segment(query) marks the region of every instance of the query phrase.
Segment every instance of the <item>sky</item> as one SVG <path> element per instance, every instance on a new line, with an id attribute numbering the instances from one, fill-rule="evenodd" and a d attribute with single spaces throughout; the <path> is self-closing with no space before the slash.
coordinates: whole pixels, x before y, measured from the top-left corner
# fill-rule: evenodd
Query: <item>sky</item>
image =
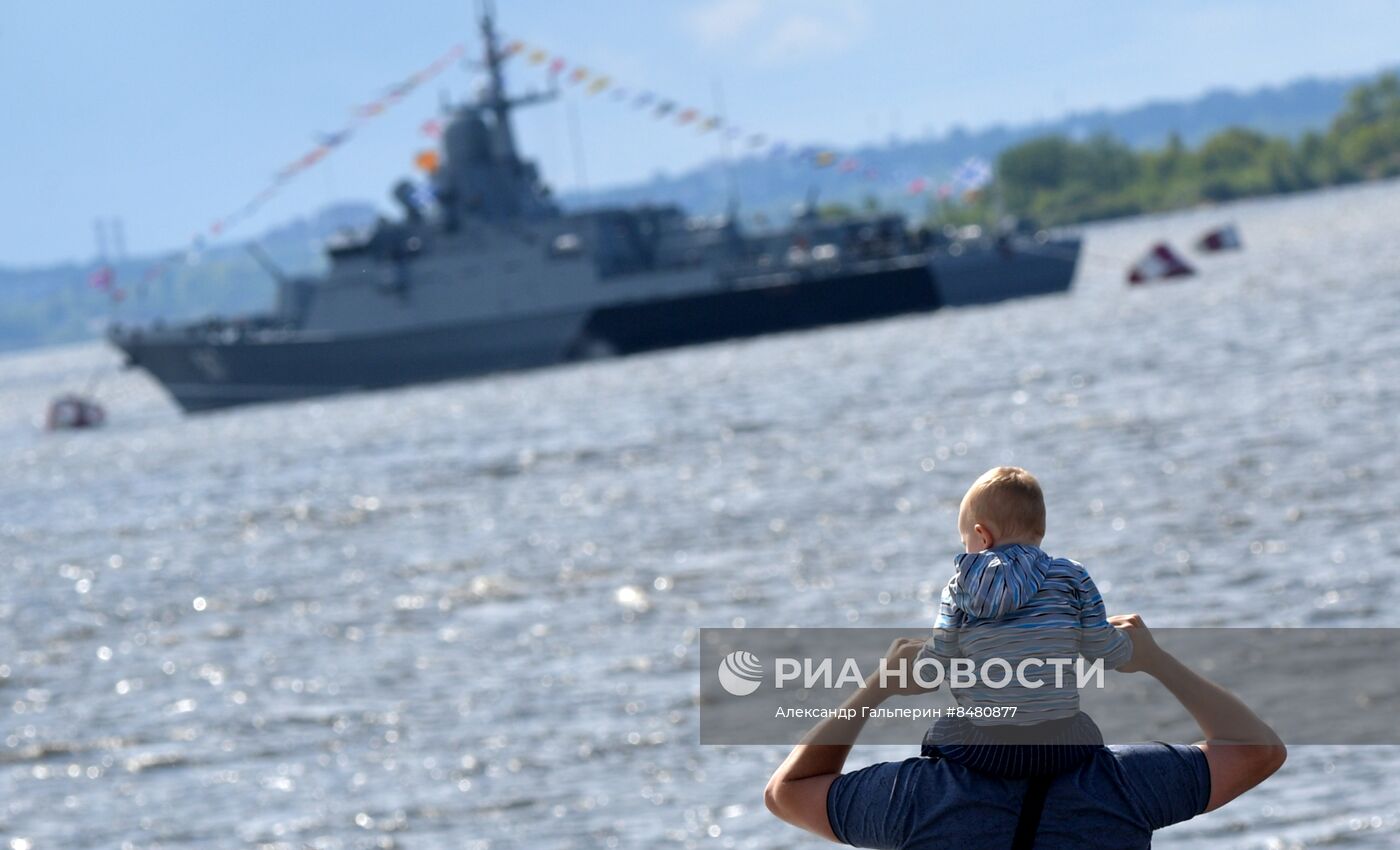
<path id="1" fill-rule="evenodd" d="M 645 87 L 705 109 L 721 101 L 730 122 L 795 143 L 847 146 L 994 123 L 1024 123 L 1085 109 L 1127 107 L 1152 99 L 1189 97 L 1220 86 L 1247 89 L 1304 77 L 1361 74 L 1400 62 L 1400 17 L 1392 0 L 1156 0 L 1152 3 L 1020 0 L 955 3 L 938 0 L 497 0 L 498 29 L 636 88 Z M 220 215 L 240 207 L 267 184 L 276 170 L 346 122 L 352 111 L 460 42 L 475 50 L 475 0 L 243 0 L 237 4 L 207 0 L 2 0 L 0 18 L 0 265 L 21 267 L 94 257 L 94 219 L 121 217 L 131 255 L 178 248 Z M 559 101 L 518 112 L 517 135 L 556 189 L 597 188 L 677 172 L 719 155 L 717 141 L 573 88 Z M 471 69 L 455 67 L 387 111 L 223 239 L 247 237 L 340 200 L 369 200 L 387 207 L 389 186 L 414 172 L 413 156 L 432 143 L 418 129 L 447 99 L 468 97 L 479 83 Z M 516 59 L 507 77 L 514 91 L 544 86 L 545 72 Z M 578 151 L 570 144 L 569 111 L 576 115 Z"/>

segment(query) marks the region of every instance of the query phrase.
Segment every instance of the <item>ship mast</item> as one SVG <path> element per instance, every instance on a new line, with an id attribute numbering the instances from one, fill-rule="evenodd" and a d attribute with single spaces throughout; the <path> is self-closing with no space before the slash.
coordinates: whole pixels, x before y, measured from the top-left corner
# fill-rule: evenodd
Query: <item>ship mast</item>
<path id="1" fill-rule="evenodd" d="M 513 109 L 552 99 L 556 92 L 530 93 L 514 98 L 509 97 L 506 93 L 502 66 L 506 57 L 500 47 L 494 25 L 494 3 L 490 0 L 482 0 L 479 26 L 485 50 L 485 66 L 488 73 L 488 86 L 480 105 L 489 109 L 493 117 L 496 152 L 501 159 L 511 162 L 518 162 L 518 157 L 510 116 Z"/>
<path id="2" fill-rule="evenodd" d="M 506 96 L 502 68 L 502 56 L 494 26 L 494 3 L 488 0 L 482 3 L 479 25 L 485 52 L 485 63 L 489 76 L 489 83 L 483 105 L 489 107 L 494 118 L 497 152 L 501 158 L 513 161 L 517 158 L 510 118 L 511 105 Z"/>

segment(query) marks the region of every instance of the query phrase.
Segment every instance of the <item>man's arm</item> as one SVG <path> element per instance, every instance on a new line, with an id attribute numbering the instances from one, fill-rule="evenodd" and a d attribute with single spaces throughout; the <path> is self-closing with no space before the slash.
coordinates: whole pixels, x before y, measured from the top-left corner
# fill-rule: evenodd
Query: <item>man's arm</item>
<path id="1" fill-rule="evenodd" d="M 1275 732 L 1234 695 L 1196 673 L 1158 646 L 1138 614 L 1110 616 L 1109 622 L 1127 634 L 1133 645 L 1132 661 L 1117 668 L 1121 672 L 1145 672 L 1159 680 L 1195 719 L 1206 739 L 1198 745 L 1206 755 L 1211 779 L 1211 792 L 1205 812 L 1217 809 L 1262 782 L 1280 768 L 1286 759 L 1286 748 Z"/>
<path id="2" fill-rule="evenodd" d="M 879 687 L 878 672 L 842 704 L 842 708 L 854 710 L 849 717 L 830 717 L 817 724 L 792 751 L 771 777 L 764 791 L 765 806 L 778 818 L 832 841 L 839 841 L 832 830 L 827 811 L 827 796 L 832 783 L 841 774 L 852 745 L 805 743 L 820 740 L 855 740 L 865 722 L 863 709 L 877 707 L 890 696 L 901 693 L 919 693 L 924 692 L 911 682 L 905 689 Z M 892 643 L 885 657 L 888 669 L 897 669 L 901 661 L 910 670 L 924 642 L 915 638 L 901 638 Z"/>

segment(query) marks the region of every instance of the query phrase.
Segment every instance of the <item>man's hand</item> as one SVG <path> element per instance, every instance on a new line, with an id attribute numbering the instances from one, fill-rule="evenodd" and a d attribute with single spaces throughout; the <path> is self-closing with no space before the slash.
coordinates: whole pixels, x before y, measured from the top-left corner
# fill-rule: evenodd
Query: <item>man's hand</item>
<path id="1" fill-rule="evenodd" d="M 884 696 L 906 695 L 927 693 L 928 689 L 920 686 L 915 682 L 914 665 L 919 654 L 927 641 L 923 638 L 896 638 L 891 644 L 884 657 L 883 668 L 895 673 L 901 669 L 905 671 L 903 688 L 899 686 L 899 679 L 897 675 L 888 676 L 888 686 L 881 687 L 879 670 L 867 678 L 865 685 L 866 689 L 872 689 Z"/>
<path id="2" fill-rule="evenodd" d="M 1126 633 L 1132 642 L 1133 652 L 1131 659 L 1117 668 L 1119 672 L 1127 673 L 1138 672 L 1151 672 L 1155 669 L 1162 654 L 1162 650 L 1156 643 L 1144 621 L 1138 613 L 1123 615 L 1114 615 L 1107 618 L 1110 624 Z"/>

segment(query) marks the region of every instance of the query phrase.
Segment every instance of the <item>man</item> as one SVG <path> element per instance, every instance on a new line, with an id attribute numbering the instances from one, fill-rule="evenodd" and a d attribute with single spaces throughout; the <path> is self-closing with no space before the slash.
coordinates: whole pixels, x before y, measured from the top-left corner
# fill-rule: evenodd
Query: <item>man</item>
<path id="1" fill-rule="evenodd" d="M 1146 744 L 1109 747 L 1075 770 L 1041 781 L 1000 779 L 941 760 L 917 758 L 878 764 L 842 775 L 850 745 L 799 744 L 773 775 L 765 790 L 765 804 L 779 818 L 830 840 L 866 847 L 935 848 L 1149 848 L 1152 831 L 1218 808 L 1263 781 L 1282 765 L 1287 752 L 1275 732 L 1233 695 L 1195 673 L 1157 645 L 1139 615 L 1109 618 L 1132 639 L 1133 656 L 1120 672 L 1143 672 L 1158 679 L 1194 718 L 1206 739 L 1193 746 Z M 921 692 L 917 685 L 881 687 L 877 673 L 845 703 L 852 717 L 827 719 L 810 731 L 807 740 L 854 740 L 864 722 L 862 707 L 876 707 L 892 695 Z M 885 657 L 889 669 L 913 663 L 924 643 L 921 639 L 899 639 Z"/>

